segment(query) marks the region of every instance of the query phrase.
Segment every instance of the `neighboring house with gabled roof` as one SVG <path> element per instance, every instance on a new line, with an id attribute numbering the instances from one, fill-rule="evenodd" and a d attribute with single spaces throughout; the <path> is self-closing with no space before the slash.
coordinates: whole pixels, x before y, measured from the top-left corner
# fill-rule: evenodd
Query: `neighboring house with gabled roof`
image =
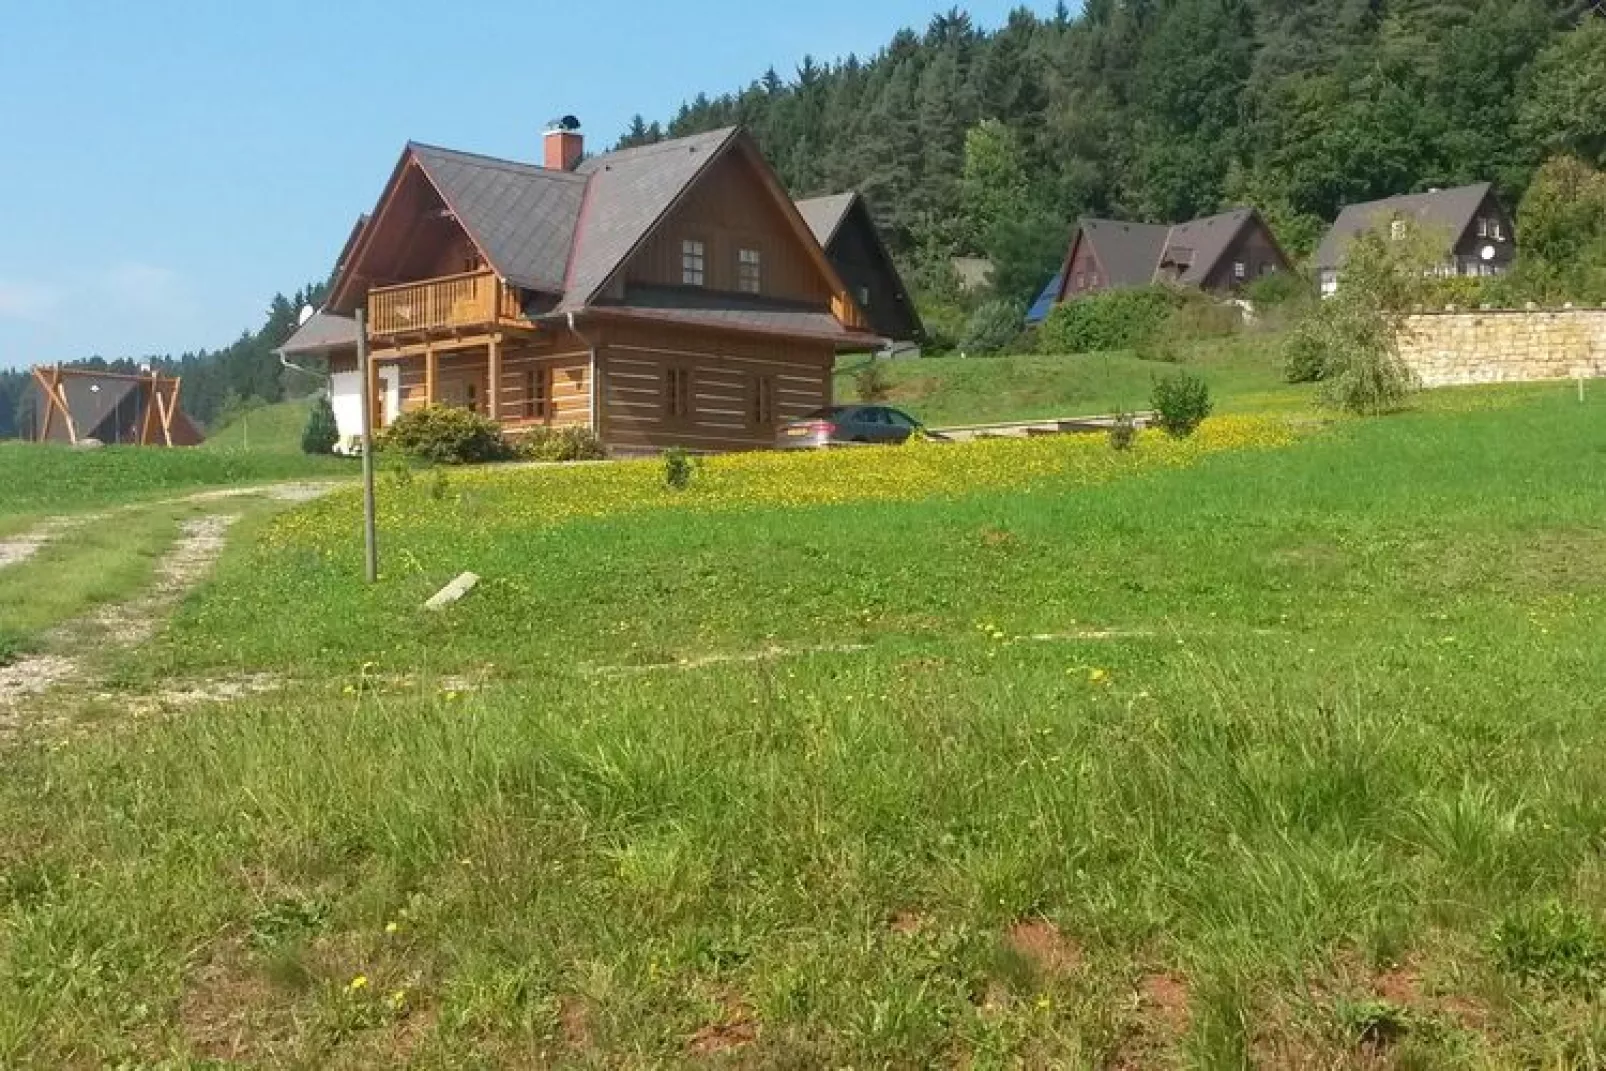
<path id="1" fill-rule="evenodd" d="M 875 224 L 865 200 L 857 191 L 796 202 L 798 209 L 852 295 L 868 316 L 874 332 L 894 341 L 921 341 L 925 333 L 917 309 Z"/>
<path id="2" fill-rule="evenodd" d="M 513 432 L 545 426 L 588 425 L 615 451 L 655 450 L 675 445 L 715 451 L 772 444 L 776 424 L 830 404 L 832 370 L 837 352 L 874 349 L 884 343 L 750 137 L 736 127 L 588 158 L 577 130 L 547 132 L 543 167 L 412 143 L 406 147 L 369 219 L 357 227 L 339 264 L 327 306 L 280 349 L 284 357 L 323 356 L 331 363 L 333 397 L 343 437 L 354 433 L 365 397 L 382 426 L 403 412 L 434 403 L 459 404 L 489 415 Z M 356 375 L 356 311 L 365 309 L 371 361 L 368 383 Z"/>
<path id="3" fill-rule="evenodd" d="M 1291 264 L 1257 210 L 1242 208 L 1225 213 L 1174 225 L 1141 223 L 1085 218 L 1078 223 L 1060 273 L 1054 303 L 1108 290 L 1168 283 L 1226 294 L 1272 272 L 1291 270 Z"/>
<path id="4" fill-rule="evenodd" d="M 1478 184 L 1393 197 L 1344 207 L 1318 249 L 1315 261 L 1322 294 L 1335 293 L 1349 245 L 1359 236 L 1370 231 L 1398 239 L 1405 237 L 1407 223 L 1443 242 L 1444 258 L 1439 271 L 1445 275 L 1486 276 L 1505 274 L 1516 258 L 1516 239 L 1512 221 L 1494 195 L 1491 183 Z"/>

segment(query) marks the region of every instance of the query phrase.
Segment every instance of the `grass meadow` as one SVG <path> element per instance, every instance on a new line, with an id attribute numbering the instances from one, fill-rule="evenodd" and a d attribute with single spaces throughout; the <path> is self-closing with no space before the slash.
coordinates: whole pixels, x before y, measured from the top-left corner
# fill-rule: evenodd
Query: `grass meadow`
<path id="1" fill-rule="evenodd" d="M 188 1066 L 209 1060 L 262 1066 L 1217 1067 L 1599 1067 L 1606 1033 L 1595 999 L 1606 979 L 1606 527 L 1606 402 L 1546 389 L 1436 394 L 1410 414 L 1326 424 L 1229 415 L 1183 445 L 1147 433 L 1123 456 L 1090 439 L 712 460 L 683 495 L 662 490 L 653 464 L 389 477 L 381 484 L 383 583 L 361 586 L 356 498 L 344 493 L 257 524 L 155 648 L 127 664 L 80 715 L 97 730 L 0 758 L 0 1066 Z M 155 683 L 273 673 L 285 691 L 166 719 L 130 721 L 119 706 Z M 442 615 L 418 605 L 463 568 L 485 578 L 470 599 Z"/>
<path id="2" fill-rule="evenodd" d="M 882 362 L 890 387 L 889 402 L 905 408 L 929 427 L 1105 414 L 1149 409 L 1153 381 L 1181 371 L 1178 364 L 1121 351 L 1070 356 L 1046 355 L 923 358 Z M 1206 380 L 1221 412 L 1246 413 L 1295 410 L 1309 406 L 1311 388 L 1287 384 L 1280 372 L 1277 350 L 1280 335 L 1249 332 L 1228 338 L 1191 342 L 1180 350 L 1186 357 L 1185 370 Z M 847 357 L 837 366 L 835 398 L 855 400 L 855 374 L 867 363 L 864 357 Z"/>

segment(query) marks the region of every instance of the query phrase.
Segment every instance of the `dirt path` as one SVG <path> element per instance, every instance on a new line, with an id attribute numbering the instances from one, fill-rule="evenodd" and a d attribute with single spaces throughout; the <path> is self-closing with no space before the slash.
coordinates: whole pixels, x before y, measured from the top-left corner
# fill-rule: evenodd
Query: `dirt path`
<path id="1" fill-rule="evenodd" d="M 334 483 L 289 482 L 277 484 L 204 491 L 174 498 L 131 503 L 110 511 L 52 517 L 21 533 L 0 540 L 0 569 L 25 563 L 47 545 L 64 535 L 88 524 L 101 522 L 116 514 L 157 506 L 212 502 L 255 496 L 296 504 L 308 502 L 324 495 L 338 485 Z"/>
<path id="2" fill-rule="evenodd" d="M 25 698 L 37 696 L 57 686 L 86 681 L 83 657 L 67 653 L 77 650 L 102 651 L 136 646 L 151 639 L 162 616 L 205 576 L 224 548 L 228 528 L 239 519 L 239 515 L 210 515 L 185 521 L 179 539 L 157 565 L 153 585 L 132 600 L 99 609 L 58 626 L 47 634 L 45 645 L 52 653 L 26 657 L 0 669 L 0 739 L 19 728 L 8 715 Z"/>

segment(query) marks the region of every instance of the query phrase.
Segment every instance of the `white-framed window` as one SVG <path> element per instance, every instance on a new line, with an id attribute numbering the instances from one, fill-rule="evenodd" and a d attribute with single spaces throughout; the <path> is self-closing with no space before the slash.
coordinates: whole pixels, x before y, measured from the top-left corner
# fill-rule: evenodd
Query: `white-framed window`
<path id="1" fill-rule="evenodd" d="M 1080 290 L 1086 286 L 1086 277 L 1084 273 L 1079 272 L 1075 274 L 1074 281 L 1075 289 Z"/>
<path id="2" fill-rule="evenodd" d="M 1477 221 L 1478 236 L 1481 238 L 1487 238 L 1490 234 L 1491 221 L 1485 217 L 1479 217 Z"/>
<path id="3" fill-rule="evenodd" d="M 869 309 L 871 305 L 871 290 L 869 286 L 860 286 L 857 295 L 861 308 L 865 310 Z"/>
<path id="4" fill-rule="evenodd" d="M 694 239 L 684 239 L 682 245 L 682 280 L 684 285 L 702 287 L 706 282 L 706 246 L 702 241 Z"/>
<path id="5" fill-rule="evenodd" d="M 762 255 L 760 250 L 744 248 L 738 252 L 738 290 L 745 293 L 758 294 L 762 292 Z"/>
<path id="6" fill-rule="evenodd" d="M 1233 263 L 1233 273 L 1236 280 L 1243 280 L 1247 278 L 1247 266 L 1245 262 L 1239 261 Z"/>
<path id="7" fill-rule="evenodd" d="M 1499 219 L 1495 219 L 1491 221 L 1491 234 L 1494 239 L 1502 241 L 1505 239 L 1503 224 Z"/>

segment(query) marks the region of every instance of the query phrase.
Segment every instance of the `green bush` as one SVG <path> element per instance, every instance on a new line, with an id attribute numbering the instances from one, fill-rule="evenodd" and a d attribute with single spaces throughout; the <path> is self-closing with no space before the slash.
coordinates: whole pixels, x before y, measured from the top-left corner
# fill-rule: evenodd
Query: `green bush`
<path id="1" fill-rule="evenodd" d="M 961 304 L 948 302 L 921 302 L 918 307 L 925 333 L 921 351 L 924 356 L 943 356 L 955 352 L 966 328 L 969 314 Z"/>
<path id="2" fill-rule="evenodd" d="M 1185 372 L 1155 380 L 1151 396 L 1151 404 L 1156 414 L 1157 423 L 1169 434 L 1177 438 L 1189 437 L 1214 409 L 1208 386 L 1203 379 Z"/>
<path id="3" fill-rule="evenodd" d="M 692 482 L 698 467 L 698 460 L 683 447 L 672 447 L 663 453 L 664 477 L 665 485 L 671 490 L 682 491 L 689 487 Z"/>
<path id="4" fill-rule="evenodd" d="M 495 421 L 463 408 L 435 405 L 403 413 L 379 435 L 380 449 L 397 451 L 420 460 L 436 464 L 469 464 L 505 460 L 513 456 L 513 452 Z"/>
<path id="5" fill-rule="evenodd" d="M 1116 290 L 1077 299 L 1056 306 L 1040 329 L 1040 348 L 1044 353 L 1072 354 L 1134 348 L 1142 344 L 1162 329 L 1182 300 L 1176 292 L 1162 286 Z"/>
<path id="6" fill-rule="evenodd" d="M 972 315 L 967 323 L 960 347 L 964 354 L 974 356 L 988 356 L 1002 353 L 1011 347 L 1023 331 L 1025 311 L 1017 302 L 1000 300 L 984 303 Z"/>
<path id="7" fill-rule="evenodd" d="M 1257 314 L 1265 310 L 1292 304 L 1307 304 L 1313 300 L 1314 288 L 1309 280 L 1294 271 L 1279 271 L 1257 278 L 1244 288 L 1244 297 L 1257 309 Z"/>
<path id="8" fill-rule="evenodd" d="M 570 426 L 558 428 L 538 428 L 521 435 L 515 447 L 518 457 L 525 460 L 547 462 L 567 462 L 605 459 L 606 453 L 603 443 L 589 427 Z"/>
<path id="9" fill-rule="evenodd" d="M 325 395 L 320 395 L 312 403 L 301 437 L 301 447 L 304 453 L 319 455 L 332 454 L 339 440 L 338 424 L 329 398 Z"/>
<path id="10" fill-rule="evenodd" d="M 873 357 L 854 376 L 855 394 L 859 401 L 866 403 L 875 403 L 885 401 L 890 395 L 891 383 L 881 362 Z"/>

